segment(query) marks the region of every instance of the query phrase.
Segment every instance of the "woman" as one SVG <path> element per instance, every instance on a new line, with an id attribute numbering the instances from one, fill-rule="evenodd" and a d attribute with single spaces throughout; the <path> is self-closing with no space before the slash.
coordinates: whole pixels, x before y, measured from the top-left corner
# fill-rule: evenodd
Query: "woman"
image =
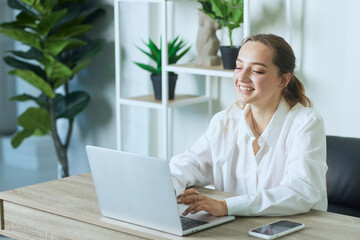
<path id="1" fill-rule="evenodd" d="M 185 203 L 189 206 L 183 215 L 203 210 L 215 216 L 230 215 L 246 216 L 265 215 L 289 215 L 306 212 L 312 208 L 326 211 L 327 207 L 326 180 L 326 142 L 324 126 L 322 119 L 318 112 L 311 107 L 311 101 L 305 96 L 303 84 L 294 76 L 295 57 L 291 48 L 283 38 L 273 35 L 260 34 L 245 39 L 239 52 L 233 77 L 234 85 L 237 95 L 238 101 L 228 109 L 218 113 L 213 117 L 207 130 L 199 140 L 186 152 L 173 158 L 170 163 L 170 167 L 179 203 Z M 204 186 L 214 183 L 215 189 L 238 194 L 239 196 L 228 198 L 223 201 L 218 201 L 191 189 L 184 191 L 186 187 L 195 185 Z"/>

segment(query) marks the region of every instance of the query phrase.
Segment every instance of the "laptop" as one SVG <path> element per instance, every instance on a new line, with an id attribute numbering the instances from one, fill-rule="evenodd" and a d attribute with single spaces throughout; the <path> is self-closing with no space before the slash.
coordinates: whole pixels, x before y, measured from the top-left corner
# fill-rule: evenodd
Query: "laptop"
<path id="1" fill-rule="evenodd" d="M 86 146 L 86 150 L 99 203 L 101 212 L 103 216 L 135 224 L 173 234 L 182 236 L 224 223 L 235 219 L 234 216 L 215 217 L 203 211 L 193 214 L 189 214 L 185 217 L 180 215 L 188 206 L 177 204 L 168 162 L 162 159 L 92 146 Z"/>

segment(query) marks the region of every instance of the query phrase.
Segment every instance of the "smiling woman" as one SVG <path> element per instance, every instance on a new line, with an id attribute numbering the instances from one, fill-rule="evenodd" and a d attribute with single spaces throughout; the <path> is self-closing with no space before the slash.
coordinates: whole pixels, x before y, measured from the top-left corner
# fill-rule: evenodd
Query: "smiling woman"
<path id="1" fill-rule="evenodd" d="M 173 158 L 170 163 L 175 189 L 181 203 L 189 204 L 189 208 L 185 211 L 184 215 L 204 210 L 214 215 L 289 215 L 306 212 L 312 208 L 326 211 L 327 207 L 326 180 L 327 165 L 326 164 L 325 133 L 323 121 L 319 113 L 311 107 L 311 102 L 305 95 L 303 86 L 293 73 L 295 66 L 295 56 L 290 46 L 280 36 L 260 34 L 246 39 L 238 55 L 233 80 L 238 100 L 233 106 L 215 115 L 211 121 L 208 129 L 203 135 L 188 151 Z M 214 183 L 216 189 L 240 195 L 220 201 L 207 197 L 191 189 L 183 191 L 187 187 L 195 185 L 204 186 Z"/>

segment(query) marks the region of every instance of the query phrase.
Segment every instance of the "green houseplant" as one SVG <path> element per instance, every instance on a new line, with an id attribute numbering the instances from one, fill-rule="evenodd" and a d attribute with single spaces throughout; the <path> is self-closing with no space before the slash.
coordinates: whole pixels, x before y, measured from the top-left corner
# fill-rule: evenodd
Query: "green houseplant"
<path id="1" fill-rule="evenodd" d="M 14 68 L 10 73 L 19 77 L 39 90 L 41 94 L 34 96 L 26 93 L 12 97 L 11 100 L 22 102 L 27 101 L 34 101 L 38 107 L 30 107 L 18 117 L 17 122 L 22 128 L 12 139 L 11 143 L 14 148 L 18 147 L 24 139 L 34 135 L 39 136 L 51 134 L 61 168 L 61 178 L 69 175 L 67 151 L 70 143 L 75 116 L 85 109 L 91 97 L 84 91 L 71 91 L 70 84 L 72 78 L 89 64 L 92 58 L 101 48 L 104 44 L 104 40 L 92 40 L 86 35 L 92 28 L 91 21 L 104 12 L 96 1 L 80 0 L 8 0 L 9 7 L 19 11 L 14 21 L 0 24 L 0 32 L 5 35 L 23 44 L 26 50 L 14 51 L 8 51 L 4 59 L 5 63 Z M 68 123 L 65 140 L 61 140 L 56 123 L 58 119 L 67 119 Z"/>
<path id="2" fill-rule="evenodd" d="M 239 48 L 233 45 L 233 37 L 232 39 L 233 30 L 240 27 L 240 24 L 243 23 L 243 19 L 244 1 L 242 0 L 197 0 L 202 6 L 201 11 L 216 21 L 227 29 L 230 46 L 221 46 L 220 49 L 222 54 L 224 67 L 226 69 L 234 69 L 237 55 Z"/>
<path id="3" fill-rule="evenodd" d="M 148 47 L 148 51 L 141 48 L 137 46 L 138 49 L 149 57 L 153 61 L 156 63 L 156 67 L 146 64 L 136 62 L 134 63 L 143 69 L 152 73 L 151 78 L 153 85 L 155 95 L 155 99 L 160 100 L 162 99 L 161 82 L 162 62 L 161 57 L 162 45 L 160 40 L 160 47 L 156 46 L 156 44 L 149 38 L 148 43 L 143 43 Z M 174 64 L 186 54 L 190 50 L 191 46 L 186 48 L 185 49 L 186 44 L 183 40 L 179 39 L 179 36 L 168 42 L 168 64 Z M 169 77 L 168 78 L 169 82 L 168 87 L 169 85 L 169 99 L 174 99 L 174 93 L 177 77 L 177 75 L 173 73 L 169 73 Z"/>

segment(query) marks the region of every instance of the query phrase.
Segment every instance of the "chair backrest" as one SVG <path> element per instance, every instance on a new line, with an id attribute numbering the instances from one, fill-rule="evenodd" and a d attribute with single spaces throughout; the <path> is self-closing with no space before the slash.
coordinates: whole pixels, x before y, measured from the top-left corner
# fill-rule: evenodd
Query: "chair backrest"
<path id="1" fill-rule="evenodd" d="M 360 139 L 354 138 L 331 136 L 327 136 L 327 158 L 328 170 L 327 174 L 328 196 L 329 204 L 335 204 L 351 208 L 355 208 L 360 210 Z"/>

